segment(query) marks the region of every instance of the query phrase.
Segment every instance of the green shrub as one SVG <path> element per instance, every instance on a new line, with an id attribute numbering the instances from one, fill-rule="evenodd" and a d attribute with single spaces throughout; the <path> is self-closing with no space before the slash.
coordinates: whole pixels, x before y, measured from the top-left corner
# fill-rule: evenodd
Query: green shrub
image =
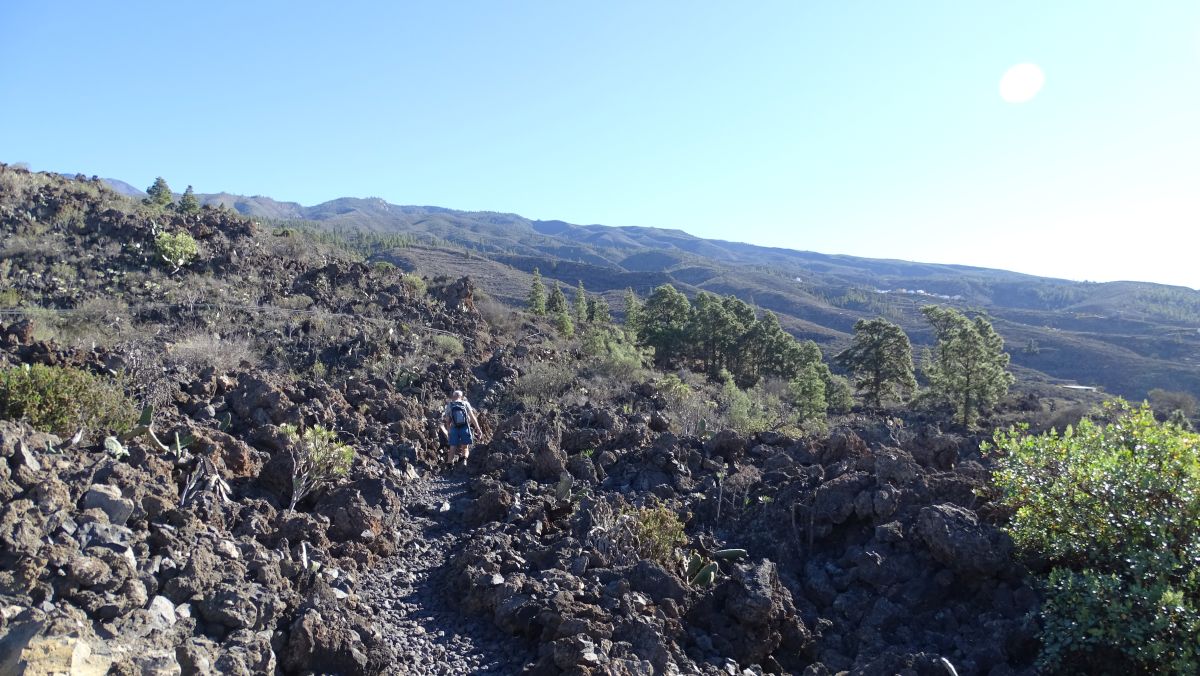
<path id="1" fill-rule="evenodd" d="M 409 273 L 401 275 L 401 282 L 410 292 L 417 296 L 423 296 L 427 291 L 427 284 L 425 280 L 419 276 Z"/>
<path id="2" fill-rule="evenodd" d="M 841 414 L 849 412 L 854 405 L 853 388 L 845 377 L 829 373 L 826 369 L 825 386 L 825 394 L 827 409 L 830 413 Z"/>
<path id="3" fill-rule="evenodd" d="M 155 242 L 155 249 L 159 256 L 176 270 L 180 269 L 196 258 L 199 252 L 197 243 L 191 235 L 185 232 L 173 233 L 161 232 L 156 235 Z"/>
<path id="4" fill-rule="evenodd" d="M 135 407 L 116 384 L 85 371 L 68 367 L 47 366 L 38 364 L 17 366 L 0 370 L 0 416 L 15 420 L 27 420 L 33 427 L 63 437 L 72 436 L 81 426 L 91 431 L 119 433 L 129 430 L 137 416 Z"/>
<path id="5" fill-rule="evenodd" d="M 382 260 L 372 262 L 372 267 L 376 272 L 383 273 L 389 273 L 396 270 L 397 266 L 388 261 Z"/>
<path id="6" fill-rule="evenodd" d="M 1109 422 L 1102 424 L 1084 418 L 1076 428 L 1033 436 L 1021 429 L 998 433 L 988 453 L 998 458 L 995 479 L 1003 504 L 1013 512 L 1008 530 L 1020 549 L 1050 563 L 1043 614 L 1042 670 L 1053 673 L 1153 673 L 1192 674 L 1200 670 L 1200 435 L 1156 421 L 1150 407 L 1133 408 L 1122 402 L 1108 405 Z"/>
<path id="7" fill-rule="evenodd" d="M 431 350 L 432 356 L 436 359 L 443 361 L 447 361 L 455 358 L 463 354 L 465 349 L 461 341 L 457 337 L 439 334 L 435 334 L 430 340 Z"/>
<path id="8" fill-rule="evenodd" d="M 584 333 L 581 343 L 581 350 L 590 360 L 590 369 L 598 375 L 628 383 L 644 379 L 644 362 L 642 352 L 626 336 L 619 328 L 608 326 L 592 326 Z"/>
<path id="9" fill-rule="evenodd" d="M 675 512 L 665 507 L 659 506 L 632 509 L 625 512 L 633 517 L 634 530 L 638 554 L 644 558 L 651 560 L 669 569 L 675 557 L 675 550 L 687 542 L 683 523 Z"/>
<path id="10" fill-rule="evenodd" d="M 294 510 L 297 503 L 307 495 L 321 486 L 347 474 L 353 461 L 353 448 L 339 441 L 335 432 L 318 425 L 306 428 L 302 432 L 295 425 L 285 424 L 280 427 L 289 441 L 293 465 L 292 493 L 289 508 Z"/>

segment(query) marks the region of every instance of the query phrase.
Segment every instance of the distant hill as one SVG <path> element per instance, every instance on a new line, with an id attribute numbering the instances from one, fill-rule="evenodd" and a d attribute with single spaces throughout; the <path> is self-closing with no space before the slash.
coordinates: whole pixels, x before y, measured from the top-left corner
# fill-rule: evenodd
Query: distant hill
<path id="1" fill-rule="evenodd" d="M 128 183 L 114 179 L 104 179 L 105 183 L 116 192 L 120 194 L 132 197 L 146 197 L 146 191 L 139 189 Z"/>
<path id="2" fill-rule="evenodd" d="M 218 204 L 279 225 L 292 223 L 334 232 L 410 235 L 419 245 L 383 251 L 378 256 L 430 275 L 472 273 L 503 302 L 521 304 L 534 267 L 550 280 L 574 287 L 581 279 L 590 291 L 605 293 L 619 311 L 621 291 L 629 287 L 644 295 L 660 284 L 671 283 L 690 295 L 702 290 L 738 296 L 779 315 L 782 324 L 799 337 L 814 339 L 830 355 L 847 345 L 857 319 L 883 316 L 902 325 L 918 346 L 933 340 L 918 309 L 935 302 L 987 313 L 1005 338 L 1015 365 L 1058 382 L 1100 386 L 1112 393 L 1139 399 L 1154 387 L 1200 393 L 1200 291 L 1142 282 L 1086 283 L 1034 276 L 996 269 L 833 255 L 700 238 L 676 229 L 572 224 L 556 220 L 538 221 L 507 213 L 458 211 L 442 207 L 393 205 L 379 198 L 341 198 L 313 206 L 223 193 L 199 196 L 204 204 Z"/>

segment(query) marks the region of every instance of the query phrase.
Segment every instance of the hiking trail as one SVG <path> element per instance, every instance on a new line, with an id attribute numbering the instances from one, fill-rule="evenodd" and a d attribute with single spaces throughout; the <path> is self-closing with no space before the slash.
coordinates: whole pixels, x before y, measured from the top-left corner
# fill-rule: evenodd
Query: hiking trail
<path id="1" fill-rule="evenodd" d="M 463 614 L 453 599 L 463 591 L 452 588 L 447 564 L 464 540 L 463 511 L 469 502 L 468 473 L 458 466 L 451 470 L 427 471 L 406 486 L 400 498 L 408 517 L 398 525 L 397 555 L 383 560 L 364 576 L 358 589 L 362 603 L 372 609 L 377 628 L 396 650 L 397 660 L 388 673 L 414 674 L 517 673 L 536 659 L 536 653 L 525 642 L 504 633 L 486 618 Z"/>

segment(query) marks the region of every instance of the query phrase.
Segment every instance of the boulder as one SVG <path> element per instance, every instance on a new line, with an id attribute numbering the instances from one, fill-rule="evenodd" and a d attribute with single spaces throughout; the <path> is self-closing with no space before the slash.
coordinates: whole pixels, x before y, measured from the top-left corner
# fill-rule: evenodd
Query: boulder
<path id="1" fill-rule="evenodd" d="M 94 508 L 98 508 L 107 515 L 110 523 L 121 526 L 125 525 L 134 510 L 134 505 L 133 501 L 122 497 L 121 490 L 114 486 L 98 484 L 94 484 L 88 489 L 83 498 L 81 509 L 85 510 Z"/>
<path id="2" fill-rule="evenodd" d="M 1001 531 L 986 524 L 981 524 L 973 512 L 952 504 L 940 504 L 923 508 L 918 515 L 917 532 L 937 560 L 959 574 L 972 575 L 994 575 L 1010 562 L 1012 546 L 1011 540 Z"/>
<path id="3" fill-rule="evenodd" d="M 735 431 L 726 429 L 719 432 L 706 441 L 704 445 L 705 453 L 711 456 L 718 456 L 729 462 L 733 462 L 739 459 L 745 452 L 747 445 L 746 439 Z"/>

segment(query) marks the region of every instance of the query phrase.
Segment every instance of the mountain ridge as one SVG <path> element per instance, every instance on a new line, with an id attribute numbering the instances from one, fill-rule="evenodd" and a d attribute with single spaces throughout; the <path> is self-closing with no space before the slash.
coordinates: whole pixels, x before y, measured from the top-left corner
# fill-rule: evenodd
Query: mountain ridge
<path id="1" fill-rule="evenodd" d="M 204 204 L 229 208 L 277 227 L 299 226 L 346 237 L 404 235 L 416 244 L 376 251 L 371 256 L 426 275 L 472 274 L 506 304 L 521 305 L 535 267 L 549 283 L 573 286 L 582 281 L 589 290 L 606 296 L 619 313 L 623 289 L 632 288 L 643 296 L 660 284 L 671 283 L 691 297 L 702 291 L 736 295 L 780 316 L 781 323 L 797 337 L 816 340 L 830 355 L 848 345 L 856 320 L 882 316 L 902 326 L 918 347 L 933 341 L 919 308 L 926 304 L 947 304 L 990 315 L 1000 328 L 1016 366 L 1044 375 L 1049 381 L 1096 385 L 1123 396 L 1139 398 L 1155 387 L 1200 393 L 1200 292 L 1183 287 L 1136 281 L 1096 282 L 1076 281 L 984 267 L 831 254 L 696 237 L 683 230 L 635 226 L 576 225 L 560 220 L 537 220 L 502 212 L 454 210 L 446 207 L 391 204 L 380 198 L 339 198 L 311 206 L 264 197 L 218 193 L 197 195 Z M 446 246 L 458 249 L 460 255 L 442 255 Z"/>

